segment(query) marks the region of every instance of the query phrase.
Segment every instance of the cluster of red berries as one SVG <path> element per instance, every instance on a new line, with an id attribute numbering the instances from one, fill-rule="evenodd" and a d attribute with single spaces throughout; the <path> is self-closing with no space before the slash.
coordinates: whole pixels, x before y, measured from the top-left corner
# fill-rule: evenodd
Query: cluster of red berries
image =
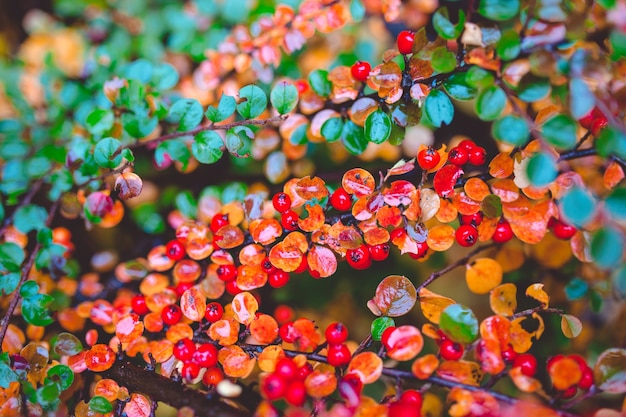
<path id="1" fill-rule="evenodd" d="M 192 381 L 200 375 L 200 370 L 203 368 L 210 372 L 203 374 L 203 381 L 207 386 L 214 385 L 223 378 L 223 372 L 217 367 L 218 361 L 218 349 L 212 343 L 203 343 L 198 345 L 189 338 L 185 338 L 174 344 L 173 353 L 174 357 L 183 363 L 181 374 L 185 381 Z"/>
<path id="2" fill-rule="evenodd" d="M 403 391 L 398 400 L 389 405 L 387 416 L 390 417 L 421 417 L 421 409 L 423 401 L 423 397 L 420 391 L 410 389 Z"/>
<path id="3" fill-rule="evenodd" d="M 576 395 L 579 388 L 585 391 L 589 390 L 594 385 L 594 377 L 592 368 L 590 367 L 582 356 L 574 354 L 570 355 L 566 355 L 558 354 L 548 359 L 546 366 L 549 374 L 552 367 L 559 361 L 566 358 L 572 359 L 578 363 L 582 376 L 578 383 L 560 392 L 560 398 L 565 399 L 571 398 Z"/>
<path id="4" fill-rule="evenodd" d="M 348 337 L 348 331 L 346 326 L 338 322 L 331 323 L 326 329 L 325 334 L 326 340 L 328 344 L 327 353 L 327 358 L 328 364 L 337 367 L 342 367 L 347 365 L 351 359 L 351 354 L 346 344 L 345 343 Z"/>
<path id="5" fill-rule="evenodd" d="M 385 243 L 374 245 L 363 244 L 354 249 L 348 249 L 346 252 L 346 259 L 348 264 L 353 268 L 359 270 L 364 270 L 370 267 L 373 261 L 384 261 L 389 256 L 390 250 L 390 245 L 386 241 Z"/>
<path id="6" fill-rule="evenodd" d="M 461 141 L 458 145 L 450 149 L 448 153 L 448 160 L 450 163 L 460 167 L 465 165 L 468 163 L 475 166 L 480 166 L 485 164 L 487 155 L 485 148 L 477 145 L 472 141 L 467 139 Z"/>
<path id="7" fill-rule="evenodd" d="M 298 222 L 299 218 L 298 214 L 291 209 L 292 204 L 291 199 L 288 194 L 283 192 L 279 192 L 274 195 L 272 199 L 272 203 L 275 210 L 281 214 L 281 224 L 284 229 L 288 231 L 294 231 L 298 229 Z"/>
<path id="8" fill-rule="evenodd" d="M 584 128 L 590 130 L 593 135 L 597 137 L 604 128 L 608 125 L 608 121 L 606 116 L 595 106 L 588 114 L 582 117 L 579 121 L 580 125 Z"/>
<path id="9" fill-rule="evenodd" d="M 414 259 L 420 259 L 426 256 L 428 252 L 429 248 L 425 240 L 424 242 L 417 242 L 417 253 L 408 253 Z M 400 239 L 404 238 L 407 233 L 406 229 L 400 227 L 393 230 L 390 234 L 390 238 L 393 242 L 393 240 Z"/>
<path id="10" fill-rule="evenodd" d="M 304 379 L 312 372 L 313 368 L 311 364 L 306 361 L 302 366 L 298 366 L 293 359 L 285 357 L 279 360 L 276 365 L 274 372 L 266 376 L 261 383 L 261 393 L 270 401 L 275 401 L 283 398 L 291 405 L 299 407 L 303 405 L 306 399 L 306 388 L 304 384 Z"/>
<path id="11" fill-rule="evenodd" d="M 451 361 L 455 361 L 460 359 L 463 357 L 465 350 L 463 345 L 448 338 L 442 331 L 438 331 L 439 337 L 436 341 L 439 347 L 439 353 L 440 357 L 444 360 Z"/>
<path id="12" fill-rule="evenodd" d="M 557 238 L 565 240 L 571 239 L 576 233 L 577 229 L 573 226 L 560 220 L 555 218 L 551 218 L 548 223 L 548 227 Z"/>

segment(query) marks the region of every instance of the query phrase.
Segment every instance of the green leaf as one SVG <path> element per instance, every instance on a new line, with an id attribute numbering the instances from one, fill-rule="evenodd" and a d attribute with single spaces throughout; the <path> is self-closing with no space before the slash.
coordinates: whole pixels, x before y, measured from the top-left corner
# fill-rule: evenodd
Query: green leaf
<path id="1" fill-rule="evenodd" d="M 334 142 L 338 140 L 341 136 L 342 131 L 343 127 L 343 119 L 340 117 L 334 117 L 325 121 L 321 128 L 321 135 L 325 138 L 327 142 Z"/>
<path id="2" fill-rule="evenodd" d="M 156 87 L 157 90 L 167 90 L 171 88 L 175 87 L 179 80 L 179 76 L 177 71 L 171 64 L 167 63 L 161 63 L 160 65 L 154 66 L 151 79 L 152 84 Z"/>
<path id="3" fill-rule="evenodd" d="M 27 281 L 23 283 L 20 289 L 20 295 L 24 298 L 28 298 L 33 297 L 37 295 L 39 290 L 39 286 L 36 282 L 32 281 Z"/>
<path id="4" fill-rule="evenodd" d="M 567 149 L 574 147 L 577 141 L 577 137 L 576 133 L 577 129 L 577 124 L 568 115 L 560 114 L 549 119 L 542 125 L 542 135 L 549 143 L 558 148 Z"/>
<path id="5" fill-rule="evenodd" d="M 498 86 L 493 85 L 487 88 L 486 88 L 480 92 L 476 100 L 475 106 L 476 112 L 480 119 L 488 121 L 494 120 L 498 118 L 504 109 L 507 100 L 505 92 Z"/>
<path id="6" fill-rule="evenodd" d="M 443 38 L 447 40 L 454 40 L 459 37 L 464 27 L 466 18 L 463 10 L 459 8 L 459 14 L 456 25 L 451 22 L 449 18 L 449 13 L 447 7 L 440 7 L 435 13 L 432 18 L 433 25 L 437 33 Z"/>
<path id="7" fill-rule="evenodd" d="M 14 214 L 14 218 L 13 222 L 15 227 L 22 233 L 27 233 L 33 230 L 38 230 L 44 227 L 48 213 L 45 208 L 34 204 L 28 204 L 30 205 L 23 206 L 17 209 Z"/>
<path id="8" fill-rule="evenodd" d="M 9 365 L 8 363 L 3 360 L 0 360 L 0 387 L 4 388 L 4 389 L 8 388 L 10 383 L 18 381 L 18 376 Z"/>
<path id="9" fill-rule="evenodd" d="M 221 200 L 223 204 L 227 204 L 234 201 L 243 201 L 245 197 L 248 192 L 247 185 L 241 182 L 233 182 L 224 187 L 221 194 Z"/>
<path id="10" fill-rule="evenodd" d="M 481 210 L 483 211 L 484 215 L 490 218 L 499 218 L 502 214 L 502 206 L 501 199 L 498 195 L 490 194 L 485 197 L 481 203 Z"/>
<path id="11" fill-rule="evenodd" d="M 138 138 L 142 138 L 149 135 L 156 127 L 159 121 L 159 120 L 156 116 L 152 117 L 146 112 L 135 112 L 135 114 L 129 113 L 123 113 L 121 117 L 123 127 L 126 132 L 133 137 Z"/>
<path id="12" fill-rule="evenodd" d="M 235 98 L 227 95 L 222 95 L 217 108 L 211 105 L 207 108 L 206 115 L 209 120 L 215 123 L 220 122 L 226 119 L 231 116 L 234 112 L 236 108 L 236 102 Z"/>
<path id="13" fill-rule="evenodd" d="M 519 0 L 480 0 L 478 8 L 479 13 L 489 19 L 497 21 L 503 21 L 508 20 L 516 16 L 520 8 L 520 4 Z"/>
<path id="14" fill-rule="evenodd" d="M 501 37 L 496 47 L 496 51 L 500 58 L 506 61 L 514 60 L 519 54 L 521 50 L 521 42 L 519 34 L 516 30 L 509 30 L 502 33 Z"/>
<path id="15" fill-rule="evenodd" d="M 172 123 L 179 123 L 178 131 L 188 131 L 198 126 L 202 120 L 203 116 L 203 109 L 200 103 L 195 99 L 180 99 L 173 104 L 169 111 L 169 118 Z"/>
<path id="16" fill-rule="evenodd" d="M 600 156 L 607 157 L 614 154 L 626 159 L 626 135 L 616 128 L 609 126 L 602 130 L 595 142 L 595 146 Z"/>
<path id="17" fill-rule="evenodd" d="M 528 141 L 530 133 L 529 128 L 525 120 L 521 117 L 511 114 L 503 117 L 495 121 L 492 125 L 491 132 L 495 139 L 516 146 L 522 146 Z"/>
<path id="18" fill-rule="evenodd" d="M 223 155 L 222 147 L 225 145 L 221 137 L 214 131 L 202 131 L 196 135 L 192 144 L 191 149 L 193 155 L 200 163 L 207 164 L 211 164 L 220 160 Z"/>
<path id="19" fill-rule="evenodd" d="M 578 277 L 574 277 L 567 283 L 564 290 L 567 298 L 570 301 L 574 301 L 583 298 L 587 293 L 589 289 L 588 283 L 584 280 Z"/>
<path id="20" fill-rule="evenodd" d="M 588 191 L 580 187 L 573 187 L 567 191 L 565 195 L 561 198 L 559 206 L 564 217 L 567 222 L 579 228 L 583 227 L 588 222 L 593 218 L 597 203 Z"/>
<path id="21" fill-rule="evenodd" d="M 96 395 L 91 398 L 89 402 L 89 410 L 98 413 L 104 414 L 109 413 L 113 411 L 113 406 L 105 397 Z"/>
<path id="22" fill-rule="evenodd" d="M 365 138 L 371 142 L 378 144 L 385 142 L 389 138 L 391 131 L 391 118 L 383 111 L 379 109 L 371 113 L 367 118 L 364 125 L 364 130 Z"/>
<path id="23" fill-rule="evenodd" d="M 459 304 L 452 304 L 445 308 L 441 313 L 439 325 L 441 330 L 453 341 L 463 344 L 468 344 L 473 342 L 478 336 L 479 327 L 478 325 L 478 321 L 472 310 Z"/>
<path id="24" fill-rule="evenodd" d="M 304 145 L 308 142 L 307 131 L 309 127 L 309 123 L 303 123 L 294 130 L 289 138 L 289 142 L 295 145 Z"/>
<path id="25" fill-rule="evenodd" d="M 39 178 L 51 171 L 52 164 L 50 160 L 46 157 L 42 156 L 32 158 L 26 162 L 26 174 L 31 178 Z"/>
<path id="26" fill-rule="evenodd" d="M 292 83 L 285 81 L 281 81 L 275 85 L 270 94 L 270 101 L 273 107 L 277 110 L 279 114 L 286 114 L 293 110 L 297 104 L 298 100 L 298 92 L 296 88 Z"/>
<path id="27" fill-rule="evenodd" d="M 186 167 L 190 157 L 190 152 L 186 145 L 181 141 L 176 139 L 172 139 L 160 143 L 157 147 L 154 153 L 154 158 L 157 165 L 163 165 L 167 154 L 170 157 L 172 161 L 177 161 L 183 164 L 183 171 Z"/>
<path id="28" fill-rule="evenodd" d="M 132 211 L 132 217 L 139 227 L 146 233 L 155 234 L 163 233 L 165 229 L 165 222 L 162 216 L 158 213 L 157 209 L 153 203 L 143 203 Z"/>
<path id="29" fill-rule="evenodd" d="M 358 23 L 359 22 L 364 18 L 366 12 L 365 8 L 360 0 L 351 0 L 350 5 L 350 12 L 353 21 Z"/>
<path id="30" fill-rule="evenodd" d="M 51 324 L 54 320 L 50 317 L 48 307 L 54 300 L 50 295 L 38 293 L 39 289 L 38 284 L 33 281 L 26 281 L 20 289 L 20 294 L 23 298 L 21 311 L 23 317 L 27 323 L 39 326 L 45 326 Z"/>
<path id="31" fill-rule="evenodd" d="M 99 140 L 95 147 L 93 156 L 96 163 L 103 168 L 115 168 L 122 162 L 122 156 L 120 152 L 121 142 L 117 139 L 109 137 Z"/>
<path id="32" fill-rule="evenodd" d="M 624 253 L 624 235 L 615 229 L 606 227 L 595 232 L 591 240 L 590 247 L 591 256 L 595 262 L 599 267 L 607 269 L 616 266 L 620 261 Z"/>
<path id="33" fill-rule="evenodd" d="M 443 85 L 449 95 L 453 98 L 457 100 L 470 100 L 475 98 L 477 90 L 467 82 L 467 72 L 458 72 L 460 73 L 455 73 L 448 77 L 444 80 Z"/>
<path id="34" fill-rule="evenodd" d="M 526 173 L 532 185 L 536 187 L 542 187 L 548 185 L 554 181 L 557 175 L 557 169 L 556 160 L 550 155 L 546 153 L 540 152 L 534 155 L 530 158 L 526 167 Z"/>
<path id="35" fill-rule="evenodd" d="M 258 117 L 267 107 L 267 97 L 264 91 L 256 85 L 251 84 L 243 87 L 239 91 L 240 102 L 236 107 L 240 115 L 246 119 L 250 119 Z"/>
<path id="36" fill-rule="evenodd" d="M 395 326 L 395 322 L 393 318 L 385 316 L 381 316 L 383 317 L 378 317 L 372 322 L 371 327 L 371 333 L 373 341 L 380 341 L 383 333 L 386 329 L 390 327 Z"/>
<path id="37" fill-rule="evenodd" d="M 0 276 L 0 294 L 8 295 L 12 293 L 17 287 L 19 283 L 20 279 L 20 274 L 16 272 L 11 272 Z"/>
<path id="38" fill-rule="evenodd" d="M 55 353 L 61 356 L 71 356 L 75 355 L 79 353 L 83 350 L 83 346 L 78 338 L 72 334 L 67 332 L 62 332 L 57 336 L 56 341 L 53 349 Z"/>
<path id="39" fill-rule="evenodd" d="M 626 219 L 626 188 L 617 188 L 605 199 L 605 207 L 610 214 L 617 220 L 622 220 Z"/>
<path id="40" fill-rule="evenodd" d="M 576 77 L 571 77 L 569 85 L 569 106 L 571 114 L 575 119 L 579 119 L 591 112 L 595 104 L 595 95 L 592 93 L 587 84 L 582 78 Z"/>
<path id="41" fill-rule="evenodd" d="M 612 283 L 614 288 L 617 293 L 622 299 L 626 299 L 626 266 L 624 266 L 613 273 L 612 279 Z"/>
<path id="42" fill-rule="evenodd" d="M 86 126 L 88 131 L 93 135 L 97 137 L 100 137 L 111 129 L 113 126 L 115 118 L 113 112 L 110 110 L 99 109 L 95 109 L 87 116 L 86 121 Z"/>
<path id="43" fill-rule="evenodd" d="M 67 390 L 72 384 L 74 380 L 74 374 L 72 370 L 68 366 L 59 364 L 61 365 L 56 365 L 49 369 L 47 374 L 47 378 L 56 383 L 58 383 L 59 387 L 62 391 Z"/>
<path id="44" fill-rule="evenodd" d="M 351 153 L 355 155 L 359 155 L 366 149 L 368 142 L 364 135 L 363 128 L 355 124 L 351 121 L 345 121 L 342 132 L 342 141 L 347 150 Z"/>
<path id="45" fill-rule="evenodd" d="M 131 163 L 135 161 L 135 158 L 133 153 L 131 149 L 127 148 L 124 148 L 121 153 L 122 157 L 129 162 L 131 162 Z"/>
<path id="46" fill-rule="evenodd" d="M 0 244 L 0 271 L 19 272 L 21 268 L 21 264 L 24 262 L 25 256 L 24 251 L 21 247 L 14 243 L 10 242 L 7 242 Z"/>
<path id="47" fill-rule="evenodd" d="M 448 125 L 452 121 L 454 114 L 454 106 L 446 94 L 439 90 L 432 90 L 426 98 L 424 104 L 424 112 L 434 127 L 441 127 L 443 124 Z"/>
<path id="48" fill-rule="evenodd" d="M 311 87 L 316 94 L 322 97 L 326 97 L 330 95 L 332 85 L 328 79 L 328 72 L 323 70 L 313 70 L 309 75 L 308 80 Z"/>
<path id="49" fill-rule="evenodd" d="M 448 50 L 446 46 L 442 46 L 434 50 L 431 57 L 431 63 L 435 71 L 442 73 L 446 73 L 451 72 L 455 69 L 457 64 L 456 57 L 454 53 Z"/>
<path id="50" fill-rule="evenodd" d="M 153 69 L 153 64 L 149 61 L 145 59 L 139 59 L 131 63 L 126 66 L 125 78 L 132 79 L 136 80 L 142 83 L 148 83 L 152 77 Z"/>
<path id="51" fill-rule="evenodd" d="M 484 69 L 477 66 L 473 66 L 466 72 L 466 80 L 467 84 L 476 88 L 485 88 L 493 85 L 494 81 L 494 77 L 492 73 Z"/>
<path id="52" fill-rule="evenodd" d="M 193 219 L 197 217 L 198 211 L 197 203 L 193 195 L 190 191 L 182 191 L 176 195 L 175 202 L 176 207 L 185 217 Z"/>
<path id="53" fill-rule="evenodd" d="M 551 88 L 550 81 L 546 78 L 538 77 L 528 74 L 522 78 L 516 90 L 519 98 L 523 101 L 531 103 L 545 98 L 550 94 Z"/>

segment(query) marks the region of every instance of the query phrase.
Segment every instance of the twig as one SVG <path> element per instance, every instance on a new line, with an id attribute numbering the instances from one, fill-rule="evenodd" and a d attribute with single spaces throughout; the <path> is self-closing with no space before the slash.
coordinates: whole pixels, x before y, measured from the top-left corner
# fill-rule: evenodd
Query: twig
<path id="1" fill-rule="evenodd" d="M 417 287 L 417 292 L 419 295 L 419 291 L 427 286 L 440 277 L 451 271 L 456 268 L 465 264 L 474 256 L 479 253 L 493 247 L 497 245 L 495 243 L 491 243 L 476 248 L 467 254 L 465 257 L 461 258 L 438 271 L 434 271 L 426 280 Z"/>
<path id="2" fill-rule="evenodd" d="M 21 299 L 21 297 L 19 289 L 28 278 L 36 257 L 42 245 L 38 242 L 31 252 L 23 267 L 22 267 L 20 280 L 17 287 L 13 298 L 10 303 L 5 315 L 0 323 L 0 344 L 1 346 L 7 331 L 9 323 L 14 311 Z M 49 227 L 55 215 L 59 205 L 59 200 L 57 200 L 51 207 L 49 211 L 48 216 L 45 222 L 46 226 Z"/>
<path id="3" fill-rule="evenodd" d="M 560 309 L 556 308 L 544 308 L 541 306 L 521 311 L 516 313 L 512 316 L 510 317 L 513 319 L 525 316 L 529 316 L 533 314 L 534 313 L 538 313 L 542 312 L 558 314 L 564 314 L 564 311 Z"/>
<path id="4" fill-rule="evenodd" d="M 134 164 L 130 162 L 126 162 L 118 168 L 111 170 L 100 175 L 86 180 L 81 183 L 76 185 L 76 187 L 80 188 L 85 186 L 93 181 L 103 180 L 112 175 L 120 174 L 126 169 L 133 166 Z"/>

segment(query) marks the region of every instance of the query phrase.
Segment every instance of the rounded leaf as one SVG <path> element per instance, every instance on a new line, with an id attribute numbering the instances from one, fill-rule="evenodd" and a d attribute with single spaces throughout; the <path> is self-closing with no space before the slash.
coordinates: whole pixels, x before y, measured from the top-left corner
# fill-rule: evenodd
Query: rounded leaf
<path id="1" fill-rule="evenodd" d="M 581 322 L 577 317 L 566 314 L 561 315 L 561 328 L 564 335 L 568 338 L 574 338 L 580 335 L 583 326 Z"/>
<path id="2" fill-rule="evenodd" d="M 236 108 L 239 114 L 246 119 L 256 118 L 267 108 L 267 97 L 264 91 L 256 85 L 251 84 L 243 87 L 239 91 L 240 101 Z"/>
<path id="3" fill-rule="evenodd" d="M 253 295 L 248 292 L 243 292 L 235 295 L 231 304 L 235 319 L 240 323 L 245 325 L 249 325 L 254 319 L 256 313 L 258 309 L 258 303 L 256 299 Z"/>
<path id="4" fill-rule="evenodd" d="M 118 195 L 120 199 L 124 200 L 138 196 L 141 192 L 143 187 L 143 183 L 140 177 L 134 173 L 130 172 L 123 172 L 116 178 L 115 185 L 115 189 L 118 190 Z"/>
<path id="5" fill-rule="evenodd" d="M 63 332 L 58 335 L 56 340 L 54 344 L 54 352 L 61 356 L 71 356 L 75 355 L 79 353 L 84 349 L 80 341 L 77 337 L 70 333 Z"/>
<path id="6" fill-rule="evenodd" d="M 426 98 L 424 104 L 424 112 L 431 124 L 435 127 L 441 127 L 443 124 L 447 125 L 451 123 L 454 115 L 454 106 L 446 94 L 439 90 L 432 90 Z"/>
<path id="7" fill-rule="evenodd" d="M 191 287 L 182 294 L 180 300 L 180 307 L 184 316 L 193 321 L 200 321 L 203 319 L 206 309 L 206 296 L 196 287 Z"/>
<path id="8" fill-rule="evenodd" d="M 120 151 L 121 143 L 118 139 L 108 137 L 110 138 L 103 138 L 96 144 L 93 155 L 95 162 L 103 168 L 115 168 L 122 162 L 122 156 Z"/>
<path id="9" fill-rule="evenodd" d="M 606 392 L 614 394 L 622 394 L 626 392 L 626 349 L 612 348 L 603 352 L 597 359 L 594 369 L 594 380 L 599 389 Z"/>
<path id="10" fill-rule="evenodd" d="M 179 123 L 178 131 L 186 131 L 197 127 L 200 123 L 203 117 L 203 109 L 201 104 L 195 99 L 180 99 L 173 104 L 169 111 L 169 119 L 174 123 Z"/>
<path id="11" fill-rule="evenodd" d="M 577 125 L 575 121 L 568 116 L 563 114 L 559 114 L 549 119 L 542 125 L 542 135 L 547 141 L 549 143 L 558 148 L 567 149 L 571 148 L 577 143 Z"/>
<path id="12" fill-rule="evenodd" d="M 411 360 L 421 352 L 424 342 L 423 337 L 419 329 L 410 325 L 403 325 L 392 330 L 387 341 L 387 355 L 394 360 L 403 361 Z"/>
<path id="13" fill-rule="evenodd" d="M 440 317 L 439 324 L 442 331 L 452 340 L 462 344 L 468 344 L 476 340 L 479 332 L 479 328 L 478 321 L 472 310 L 459 304 L 452 304 L 443 310 Z"/>
<path id="14" fill-rule="evenodd" d="M 542 187 L 550 184 L 556 179 L 557 171 L 556 161 L 554 157 L 544 152 L 539 152 L 530 157 L 526 166 L 526 173 L 532 185 L 536 187 Z"/>
<path id="15" fill-rule="evenodd" d="M 361 352 L 352 358 L 345 373 L 348 374 L 353 374 L 357 375 L 363 384 L 370 384 L 377 381 L 382 374 L 383 366 L 383 361 L 375 352 Z"/>
<path id="16" fill-rule="evenodd" d="M 298 100 L 298 92 L 296 88 L 292 83 L 285 81 L 281 81 L 275 85 L 270 94 L 270 101 L 273 107 L 277 110 L 279 114 L 284 114 L 288 113 L 295 108 Z"/>
<path id="17" fill-rule="evenodd" d="M 379 314 L 391 317 L 396 317 L 401 316 L 409 312 L 415 304 L 417 298 L 416 289 L 412 282 L 407 277 L 396 275 L 390 275 L 382 280 L 377 287 L 375 297 L 370 301 L 376 307 Z"/>
<path id="18" fill-rule="evenodd" d="M 490 307 L 495 314 L 506 316 L 512 316 L 517 308 L 517 299 L 516 301 L 517 285 L 510 283 L 506 283 L 501 285 L 500 285 L 493 289 L 490 294 Z"/>
<path id="19" fill-rule="evenodd" d="M 572 187 L 561 199 L 559 205 L 564 218 L 569 223 L 578 227 L 582 227 L 593 218 L 597 205 L 596 201 L 588 191 L 580 187 Z"/>
<path id="20" fill-rule="evenodd" d="M 466 280 L 469 290 L 476 294 L 486 294 L 499 285 L 502 281 L 503 271 L 499 263 L 493 259 L 489 258 L 480 258 L 469 264 L 466 265 Z"/>
<path id="21" fill-rule="evenodd" d="M 489 121 L 497 119 L 504 109 L 507 100 L 505 92 L 498 86 L 493 85 L 481 91 L 477 97 L 475 107 L 477 115 L 483 120 Z"/>
<path id="22" fill-rule="evenodd" d="M 492 126 L 491 132 L 495 139 L 516 146 L 521 146 L 526 143 L 530 135 L 528 125 L 524 119 L 516 115 L 507 115 L 495 121 Z"/>
<path id="23" fill-rule="evenodd" d="M 378 144 L 385 142 L 389 137 L 391 133 L 392 125 L 389 115 L 382 110 L 378 109 L 370 114 L 365 121 L 364 130 L 365 138 L 369 141 Z"/>
<path id="24" fill-rule="evenodd" d="M 207 130 L 200 132 L 195 136 L 194 141 L 191 146 L 192 154 L 197 161 L 206 164 L 211 164 L 216 162 L 222 157 L 223 153 L 222 148 L 224 145 L 222 138 L 214 131 Z"/>

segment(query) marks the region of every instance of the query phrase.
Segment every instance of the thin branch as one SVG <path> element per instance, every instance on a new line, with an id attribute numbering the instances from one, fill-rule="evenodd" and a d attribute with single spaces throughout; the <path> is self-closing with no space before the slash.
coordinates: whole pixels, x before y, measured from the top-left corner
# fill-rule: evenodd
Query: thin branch
<path id="1" fill-rule="evenodd" d="M 262 126 L 277 122 L 283 121 L 287 119 L 289 115 L 280 115 L 278 116 L 272 117 L 265 119 L 247 119 L 221 125 L 217 125 L 213 123 L 203 126 L 201 126 L 191 130 L 182 132 L 175 132 L 164 135 L 148 140 L 134 143 L 127 148 L 133 149 L 167 140 L 185 136 L 194 136 L 200 132 L 213 130 L 227 130 L 234 127 L 251 125 Z"/>
<path id="2" fill-rule="evenodd" d="M 532 315 L 534 313 L 538 313 L 542 312 L 549 313 L 560 314 L 558 315 L 564 314 L 564 311 L 560 309 L 556 308 L 544 308 L 541 306 L 521 311 L 514 314 L 511 318 L 513 319 L 521 317 L 528 316 Z"/>
<path id="3" fill-rule="evenodd" d="M 495 242 L 486 245 L 480 246 L 476 248 L 463 257 L 441 269 L 442 270 L 435 271 L 422 283 L 417 287 L 417 292 L 419 295 L 419 291 L 424 288 L 431 284 L 435 280 L 458 267 L 466 264 L 472 257 L 481 252 L 496 246 Z"/>
<path id="4" fill-rule="evenodd" d="M 19 289 L 28 278 L 38 253 L 41 248 L 41 244 L 38 242 L 31 252 L 23 267 L 22 267 L 20 280 L 5 315 L 0 323 L 0 344 L 1 346 L 5 336 L 12 316 L 17 306 L 21 299 L 21 297 Z M 52 206 L 49 211 L 48 216 L 45 222 L 46 226 L 49 227 L 54 217 L 59 206 L 60 201 L 58 199 Z"/>
<path id="5" fill-rule="evenodd" d="M 6 218 L 3 225 L 0 229 L 0 238 L 5 234 L 12 222 L 15 211 L 21 207 L 28 205 L 36 194 L 40 189 L 43 183 L 43 180 L 38 180 L 31 185 L 29 190 L 17 207 L 15 209 L 11 215 Z"/>
<path id="6" fill-rule="evenodd" d="M 92 178 L 86 180 L 81 183 L 76 185 L 76 187 L 80 188 L 85 186 L 91 182 L 96 181 L 103 180 L 112 175 L 119 174 L 123 173 L 127 168 L 131 167 L 135 164 L 131 162 L 127 162 L 119 167 L 114 169 Z"/>

